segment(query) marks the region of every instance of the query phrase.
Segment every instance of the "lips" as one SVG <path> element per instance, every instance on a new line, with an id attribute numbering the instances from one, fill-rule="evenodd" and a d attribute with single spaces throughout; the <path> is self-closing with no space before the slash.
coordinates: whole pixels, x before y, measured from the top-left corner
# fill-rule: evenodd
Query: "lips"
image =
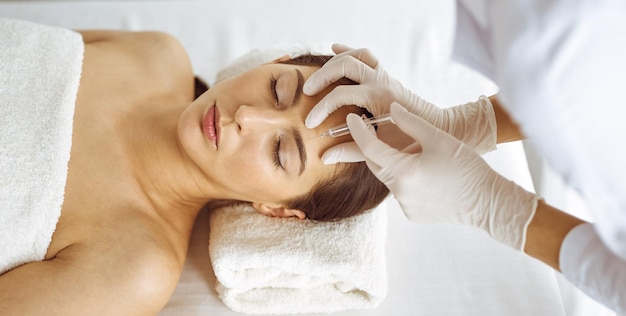
<path id="1" fill-rule="evenodd" d="M 209 109 L 206 114 L 203 121 L 203 132 L 207 137 L 214 145 L 217 150 L 219 139 L 219 112 L 214 104 Z"/>

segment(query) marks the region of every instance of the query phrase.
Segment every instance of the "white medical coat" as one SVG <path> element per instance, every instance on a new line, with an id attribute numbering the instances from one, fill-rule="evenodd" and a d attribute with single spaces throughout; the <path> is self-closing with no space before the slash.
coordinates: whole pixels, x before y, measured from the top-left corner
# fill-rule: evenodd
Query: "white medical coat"
<path id="1" fill-rule="evenodd" d="M 499 99 L 533 145 L 566 182 L 580 193 L 593 211 L 594 225 L 583 225 L 571 231 L 563 242 L 560 255 L 560 266 L 565 277 L 593 298 L 620 313 L 626 313 L 626 43 L 626 2 L 622 0 L 457 0 L 457 23 L 453 58 L 473 68 L 495 82 L 499 88 Z"/>

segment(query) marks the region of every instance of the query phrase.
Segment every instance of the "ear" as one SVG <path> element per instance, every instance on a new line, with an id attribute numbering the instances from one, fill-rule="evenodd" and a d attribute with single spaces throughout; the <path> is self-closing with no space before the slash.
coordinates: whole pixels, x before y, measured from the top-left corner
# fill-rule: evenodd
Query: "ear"
<path id="1" fill-rule="evenodd" d="M 276 217 L 297 217 L 300 219 L 305 219 L 306 215 L 303 211 L 296 209 L 290 209 L 285 207 L 284 205 L 271 203 L 261 202 L 253 202 L 252 205 L 259 213 L 269 216 Z"/>

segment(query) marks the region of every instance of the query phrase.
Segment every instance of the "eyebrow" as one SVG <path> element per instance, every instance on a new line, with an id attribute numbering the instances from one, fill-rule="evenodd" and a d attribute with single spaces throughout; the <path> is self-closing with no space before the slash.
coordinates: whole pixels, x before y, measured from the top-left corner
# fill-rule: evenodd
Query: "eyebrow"
<path id="1" fill-rule="evenodd" d="M 304 78 L 300 70 L 296 68 L 295 70 L 297 74 L 297 81 L 298 81 L 296 89 L 294 96 L 293 103 L 291 104 L 296 104 L 299 100 L 302 94 L 303 85 L 304 83 Z"/>
<path id="2" fill-rule="evenodd" d="M 307 159 L 303 139 L 300 133 L 297 129 L 293 128 L 292 131 L 296 144 L 298 151 L 300 161 L 301 165 L 300 166 L 299 175 L 301 175 L 304 171 Z"/>

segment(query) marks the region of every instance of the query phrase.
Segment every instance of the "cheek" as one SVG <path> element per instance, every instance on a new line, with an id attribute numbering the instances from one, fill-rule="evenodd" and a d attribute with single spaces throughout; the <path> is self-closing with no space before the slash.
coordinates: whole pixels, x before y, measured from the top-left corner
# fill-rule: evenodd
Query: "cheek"
<path id="1" fill-rule="evenodd" d="M 269 169 L 258 159 L 254 159 L 254 154 L 249 155 L 245 152 L 239 154 L 231 159 L 228 160 L 226 169 L 231 174 L 235 176 L 244 182 L 250 179 L 255 179 L 264 178 L 268 176 L 265 170 Z"/>
<path id="2" fill-rule="evenodd" d="M 234 194 L 233 198 L 255 202 L 255 201 L 276 202 L 276 203 L 294 198 L 304 193 L 310 189 L 315 182 L 311 173 L 306 173 L 297 178 L 290 178 L 281 174 L 282 171 L 274 169 L 273 163 L 269 157 L 263 158 L 259 155 L 269 155 L 269 150 L 250 144 L 243 146 L 233 154 L 221 158 L 222 160 L 218 168 L 225 172 L 221 179 L 222 184 L 230 190 Z"/>
<path id="3" fill-rule="evenodd" d="M 204 138 L 200 121 L 202 113 L 197 108 L 189 107 L 181 115 L 178 120 L 177 131 L 177 135 L 183 149 L 189 157 L 197 163 L 201 163 L 206 158 L 207 154 L 208 143 Z"/>
<path id="4" fill-rule="evenodd" d="M 272 175 L 273 170 L 269 161 L 260 156 L 264 153 L 259 146 L 250 144 L 245 146 L 240 147 L 229 154 L 220 157 L 221 162 L 215 165 L 223 175 L 219 181 L 231 191 L 241 194 L 240 199 L 250 199 L 252 194 L 256 192 L 263 192 L 266 187 L 273 185 L 272 181 L 276 178 Z"/>

